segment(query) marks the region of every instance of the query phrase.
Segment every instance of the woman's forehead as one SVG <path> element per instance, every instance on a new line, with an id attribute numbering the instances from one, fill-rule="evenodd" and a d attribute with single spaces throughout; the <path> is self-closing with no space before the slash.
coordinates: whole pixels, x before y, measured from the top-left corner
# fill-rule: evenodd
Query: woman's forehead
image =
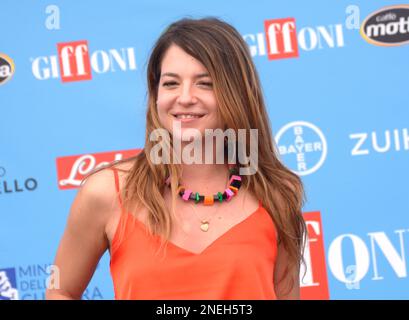
<path id="1" fill-rule="evenodd" d="M 180 75 L 184 73 L 188 73 L 192 76 L 197 76 L 202 75 L 208 73 L 204 65 L 198 60 L 184 51 L 183 49 L 173 44 L 165 53 L 161 65 L 161 74 L 167 74 L 171 76 Z"/>

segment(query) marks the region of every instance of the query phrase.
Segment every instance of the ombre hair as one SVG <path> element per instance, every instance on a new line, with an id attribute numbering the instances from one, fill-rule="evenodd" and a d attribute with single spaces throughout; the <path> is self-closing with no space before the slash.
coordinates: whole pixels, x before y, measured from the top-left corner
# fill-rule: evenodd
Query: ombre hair
<path id="1" fill-rule="evenodd" d="M 133 162 L 126 175 L 121 193 L 123 209 L 135 216 L 140 208 L 145 208 L 148 212 L 146 225 L 152 234 L 160 235 L 165 242 L 169 240 L 172 228 L 172 222 L 177 194 L 177 184 L 181 177 L 181 164 L 154 164 L 149 156 L 155 142 L 150 141 L 150 133 L 161 126 L 156 105 L 163 57 L 171 45 L 176 45 L 203 64 L 212 79 L 214 92 L 217 100 L 220 120 L 225 124 L 225 128 L 244 129 L 248 132 L 252 129 L 258 129 L 258 168 L 255 174 L 242 177 L 242 188 L 252 193 L 260 200 L 274 222 L 278 235 L 278 241 L 287 252 L 288 264 L 283 277 L 295 268 L 299 269 L 302 261 L 306 234 L 306 225 L 301 212 L 305 197 L 301 178 L 285 167 L 279 159 L 263 97 L 260 81 L 247 45 L 237 30 L 229 24 L 217 18 L 209 17 L 200 19 L 184 18 L 169 25 L 153 46 L 147 67 L 147 79 L 148 95 L 146 119 L 145 144 L 141 152 L 134 157 L 113 162 L 107 166 L 114 166 L 126 162 Z M 170 177 L 172 194 L 172 207 L 169 212 L 163 197 L 166 177 Z M 92 174 L 107 167 L 103 167 L 91 172 Z"/>

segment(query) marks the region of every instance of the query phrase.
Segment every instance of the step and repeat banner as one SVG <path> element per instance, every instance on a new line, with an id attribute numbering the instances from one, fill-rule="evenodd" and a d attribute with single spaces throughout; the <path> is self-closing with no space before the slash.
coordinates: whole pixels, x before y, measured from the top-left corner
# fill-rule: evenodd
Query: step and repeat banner
<path id="1" fill-rule="evenodd" d="M 391 1 L 208 1 L 84 1 L 24 1 L 0 0 L 0 203 L 0 299 L 44 299 L 46 285 L 53 273 L 52 265 L 71 205 L 82 179 L 89 171 L 102 164 L 135 155 L 144 145 L 146 101 L 146 63 L 154 42 L 169 23 L 184 17 L 199 18 L 213 15 L 232 24 L 242 35 L 248 45 L 260 76 L 277 145 L 283 162 L 304 180 L 308 200 L 303 209 L 309 233 L 305 257 L 307 267 L 301 290 L 303 299 L 409 299 L 408 259 L 409 253 L 409 80 L 409 6 Z M 105 253 L 82 299 L 114 299 L 113 288 L 109 270 L 109 256 Z"/>

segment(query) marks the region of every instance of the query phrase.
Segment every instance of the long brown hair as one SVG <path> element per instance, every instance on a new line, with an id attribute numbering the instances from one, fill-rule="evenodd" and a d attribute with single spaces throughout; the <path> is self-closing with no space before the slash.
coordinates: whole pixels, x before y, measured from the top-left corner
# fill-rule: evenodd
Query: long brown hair
<path id="1" fill-rule="evenodd" d="M 150 141 L 150 134 L 154 129 L 161 128 L 156 105 L 162 60 L 168 48 L 172 45 L 177 45 L 204 65 L 211 77 L 221 119 L 227 128 L 244 129 L 248 132 L 252 129 L 258 129 L 258 169 L 254 175 L 245 176 L 242 187 L 258 197 L 274 222 L 278 233 L 278 240 L 288 253 L 288 265 L 284 274 L 299 267 L 302 260 L 306 234 L 306 227 L 301 211 L 305 197 L 303 186 L 300 178 L 284 166 L 279 160 L 271 130 L 258 75 L 246 44 L 237 30 L 227 23 L 216 18 L 211 17 L 200 19 L 185 18 L 171 24 L 160 36 L 152 50 L 147 68 L 148 101 L 146 119 L 145 145 L 143 150 L 135 157 L 111 163 L 111 167 L 121 162 L 134 161 L 132 168 L 128 171 L 121 193 L 124 208 L 129 212 L 137 212 L 138 208 L 146 208 L 148 212 L 147 227 L 154 234 L 161 235 L 164 240 L 168 240 L 172 229 L 171 217 L 174 213 L 177 183 L 181 177 L 181 168 L 179 164 L 153 164 L 149 156 L 155 142 Z M 171 177 L 172 203 L 172 212 L 167 210 L 163 196 L 165 186 L 164 181 L 169 176 Z"/>

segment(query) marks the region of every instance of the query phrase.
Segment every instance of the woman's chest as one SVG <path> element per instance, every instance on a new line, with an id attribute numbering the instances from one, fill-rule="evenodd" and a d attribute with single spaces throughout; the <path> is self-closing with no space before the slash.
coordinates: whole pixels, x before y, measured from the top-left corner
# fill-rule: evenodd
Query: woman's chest
<path id="1" fill-rule="evenodd" d="M 170 243 L 177 248 L 193 254 L 199 254 L 203 252 L 213 244 L 234 232 L 241 232 L 242 227 L 247 223 L 260 208 L 260 202 L 249 193 L 242 192 L 230 202 L 222 203 L 218 203 L 211 206 L 206 206 L 200 203 L 196 205 L 193 201 L 186 203 L 182 199 L 177 199 L 175 210 L 175 215 L 172 219 L 172 232 L 169 239 Z M 120 213 L 113 215 L 107 226 L 106 231 L 108 239 L 111 245 L 120 220 Z M 144 209 L 138 213 L 136 218 L 138 223 L 144 228 L 146 228 L 148 217 L 148 211 Z M 166 203 L 169 209 L 172 203 Z M 165 201 L 169 202 L 170 199 L 165 198 Z"/>
<path id="2" fill-rule="evenodd" d="M 199 254 L 204 251 L 214 243 L 220 239 L 226 236 L 236 228 L 245 223 L 259 208 L 259 203 L 257 199 L 249 195 L 243 194 L 239 197 L 228 203 L 220 203 L 210 206 L 206 206 L 200 203 L 196 204 L 193 202 L 179 202 L 176 207 L 173 222 L 173 229 L 169 240 L 172 244 L 189 252 Z"/>

